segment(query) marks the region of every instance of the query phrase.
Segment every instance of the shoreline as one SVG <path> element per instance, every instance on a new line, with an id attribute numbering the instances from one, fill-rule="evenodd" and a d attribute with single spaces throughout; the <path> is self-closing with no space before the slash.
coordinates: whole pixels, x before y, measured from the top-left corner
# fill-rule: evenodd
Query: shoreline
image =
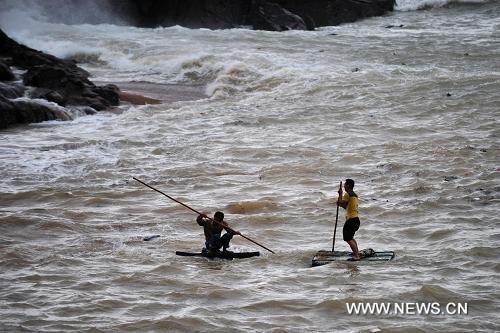
<path id="1" fill-rule="evenodd" d="M 4 129 L 14 125 L 40 122 L 59 119 L 68 121 L 72 117 L 61 112 L 61 108 L 80 108 L 85 114 L 94 114 L 100 111 L 106 111 L 116 112 L 116 106 L 127 104 L 138 105 L 159 104 L 183 101 L 192 101 L 207 98 L 204 85 L 167 84 L 144 82 L 117 82 L 113 84 L 109 82 L 94 82 L 89 79 L 92 74 L 78 66 L 77 62 L 60 58 L 28 47 L 13 40 L 0 29 L 0 111 L 0 129 Z M 18 74 L 19 69 L 26 71 Z M 40 99 L 46 101 L 41 103 Z"/>
<path id="2" fill-rule="evenodd" d="M 120 101 L 136 105 L 158 104 L 171 103 L 183 101 L 193 101 L 208 98 L 209 96 L 205 94 L 205 85 L 168 84 L 160 83 L 156 83 L 141 81 L 120 82 L 118 81 L 114 82 L 93 81 L 97 84 L 113 84 L 120 88 Z"/>

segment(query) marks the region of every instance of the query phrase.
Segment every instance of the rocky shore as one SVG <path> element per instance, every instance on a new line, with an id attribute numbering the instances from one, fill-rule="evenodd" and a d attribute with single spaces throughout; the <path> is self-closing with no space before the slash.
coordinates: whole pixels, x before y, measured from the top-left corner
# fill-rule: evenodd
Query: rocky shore
<path id="1" fill-rule="evenodd" d="M 0 29 L 0 130 L 13 125 L 59 119 L 65 120 L 73 118 L 70 111 L 82 114 L 91 114 L 104 110 L 109 110 L 120 104 L 120 100 L 134 104 L 158 104 L 165 100 L 164 96 L 147 97 L 142 93 L 134 90 L 121 92 L 117 85 L 109 84 L 98 86 L 89 80 L 90 74 L 76 65 L 76 61 L 63 59 L 32 49 L 13 40 Z M 130 24 L 145 27 L 180 25 L 188 27 L 220 29 L 246 26 L 258 30 L 282 31 L 291 29 L 310 30 L 320 26 L 335 25 L 345 22 L 350 22 L 367 17 L 381 15 L 394 9 L 395 0 L 315 0 L 311 1 L 287 0 L 185 0 L 181 1 L 141 0 L 107 0 L 106 4 L 119 13 L 126 16 Z M 198 88 L 193 90 L 183 87 L 183 99 L 204 98 Z M 76 0 L 68 0 L 69 6 Z"/>
<path id="2" fill-rule="evenodd" d="M 89 114 L 115 107 L 120 103 L 119 88 L 114 85 L 97 86 L 88 79 L 89 73 L 77 66 L 73 61 L 61 59 L 30 48 L 20 44 L 8 37 L 4 32 L 0 29 L 0 129 L 17 124 L 39 122 L 49 120 L 61 119 L 65 120 L 71 116 L 63 111 L 65 107 L 72 106 L 77 107 L 79 111 Z"/>
<path id="3" fill-rule="evenodd" d="M 280 31 L 297 29 L 302 30 L 312 30 L 318 27 L 336 25 L 348 22 L 352 22 L 363 18 L 382 15 L 393 10 L 396 4 L 396 0 L 314 0 L 310 1 L 294 0 L 175 0 L 168 1 L 156 0 L 128 0 L 122 1 L 110 0 L 111 7 L 127 16 L 131 24 L 142 27 L 153 27 L 179 25 L 194 28 L 227 29 L 226 28 L 250 27 L 256 30 Z"/>

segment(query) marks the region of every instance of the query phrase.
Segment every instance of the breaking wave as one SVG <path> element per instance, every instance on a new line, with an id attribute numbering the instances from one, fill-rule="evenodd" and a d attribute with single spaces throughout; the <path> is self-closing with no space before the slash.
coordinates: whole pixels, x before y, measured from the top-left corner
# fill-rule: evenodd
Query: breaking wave
<path id="1" fill-rule="evenodd" d="M 491 0 L 398 0 L 395 9 L 399 11 L 407 11 L 422 10 L 436 8 L 444 7 L 450 5 L 473 4 L 484 4 L 494 2 Z"/>

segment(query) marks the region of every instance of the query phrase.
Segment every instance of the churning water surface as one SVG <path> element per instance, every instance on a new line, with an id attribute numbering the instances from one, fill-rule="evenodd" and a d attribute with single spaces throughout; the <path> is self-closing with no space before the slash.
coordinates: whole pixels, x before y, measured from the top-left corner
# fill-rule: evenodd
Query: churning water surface
<path id="1" fill-rule="evenodd" d="M 500 7 L 497 2 L 404 1 L 394 14 L 310 32 L 296 31 L 281 33 L 237 29 L 217 31 L 177 27 L 149 29 L 110 25 L 67 25 L 30 20 L 31 28 L 20 28 L 17 21 L 3 17 L 2 27 L 19 41 L 52 54 L 79 59 L 95 81 L 138 86 L 160 99 L 172 86 L 177 97 L 155 106 L 120 106 L 122 113 L 107 113 L 17 127 L 0 132 L 0 254 L 0 331 L 23 332 L 81 331 L 86 332 L 335 332 L 419 332 L 498 331 L 500 252 L 499 203 Z M 311 259 L 317 251 L 331 248 L 338 183 L 346 178 L 354 178 L 360 201 L 361 228 L 356 235 L 360 247 L 396 251 L 396 259 L 386 263 L 340 263 L 311 268 Z M 233 239 L 233 251 L 261 250 L 262 257 L 231 261 L 176 257 L 175 250 L 199 250 L 203 245 L 203 231 L 195 222 L 196 215 L 132 180 L 133 175 L 205 213 L 223 210 L 230 225 L 275 251 L 274 255 L 241 238 Z M 427 303 L 468 303 L 467 315 L 349 315 L 346 306 L 350 302 Z M 336 249 L 347 250 L 340 231 L 345 217 L 340 213 Z M 146 243 L 141 237 L 156 234 L 162 236 Z"/>

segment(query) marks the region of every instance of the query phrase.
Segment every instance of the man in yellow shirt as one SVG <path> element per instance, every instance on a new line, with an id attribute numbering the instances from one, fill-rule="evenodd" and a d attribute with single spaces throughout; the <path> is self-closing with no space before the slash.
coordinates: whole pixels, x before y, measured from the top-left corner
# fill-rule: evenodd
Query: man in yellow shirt
<path id="1" fill-rule="evenodd" d="M 349 245 L 353 253 L 352 260 L 361 260 L 356 240 L 354 238 L 354 233 L 358 230 L 360 225 L 360 221 L 358 215 L 358 198 L 357 194 L 353 192 L 354 185 L 354 181 L 351 179 L 346 179 L 344 186 L 345 191 L 344 195 L 341 187 L 339 190 L 339 198 L 337 204 L 346 210 L 346 221 L 343 228 L 343 238 Z"/>

